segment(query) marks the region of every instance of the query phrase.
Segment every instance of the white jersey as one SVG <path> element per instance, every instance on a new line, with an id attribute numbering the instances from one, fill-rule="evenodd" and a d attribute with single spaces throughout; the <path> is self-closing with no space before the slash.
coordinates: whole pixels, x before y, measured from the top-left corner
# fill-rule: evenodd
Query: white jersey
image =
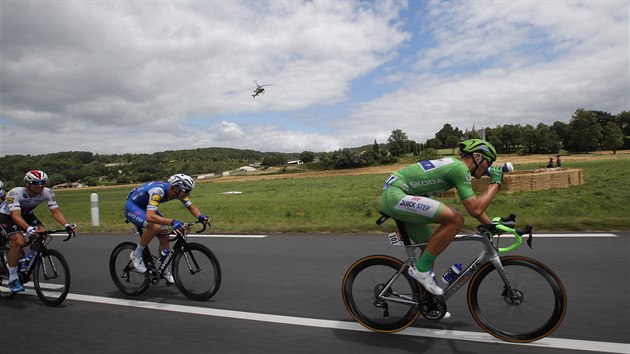
<path id="1" fill-rule="evenodd" d="M 16 210 L 21 210 L 22 215 L 30 212 L 43 202 L 47 202 L 49 208 L 54 209 L 59 207 L 54 197 L 54 192 L 48 188 L 44 188 L 41 193 L 33 197 L 27 195 L 27 187 L 17 187 L 10 190 L 6 195 L 5 201 L 0 204 L 0 213 L 9 215 Z"/>

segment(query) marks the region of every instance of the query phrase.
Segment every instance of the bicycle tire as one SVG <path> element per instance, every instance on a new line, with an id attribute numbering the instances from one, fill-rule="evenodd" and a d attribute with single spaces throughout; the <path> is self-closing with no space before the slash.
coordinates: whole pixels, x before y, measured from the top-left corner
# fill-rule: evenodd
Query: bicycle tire
<path id="1" fill-rule="evenodd" d="M 384 255 L 372 255 L 360 259 L 350 266 L 345 275 L 342 284 L 342 297 L 346 308 L 352 318 L 363 326 L 376 332 L 387 333 L 400 331 L 414 323 L 420 315 L 418 304 L 422 291 L 417 282 L 404 271 L 392 285 L 392 291 L 387 295 L 397 299 L 413 300 L 416 305 L 411 305 L 379 300 L 377 296 L 392 277 L 403 266 L 403 262 L 395 258 Z"/>
<path id="2" fill-rule="evenodd" d="M 37 261 L 34 268 L 33 277 L 33 282 L 36 293 L 39 298 L 45 305 L 54 307 L 60 305 L 66 298 L 70 290 L 71 278 L 70 270 L 67 262 L 65 258 L 59 251 L 55 250 L 47 249 Z"/>
<path id="3" fill-rule="evenodd" d="M 563 320 L 567 310 L 567 295 L 561 280 L 552 270 L 542 263 L 536 260 L 520 256 L 508 256 L 500 258 L 513 289 L 519 291 L 514 298 L 509 298 L 504 291 L 504 283 L 499 274 L 491 263 L 486 263 L 473 275 L 467 292 L 468 306 L 474 320 L 484 331 L 500 339 L 510 342 L 524 343 L 538 340 L 547 336 L 557 329 Z"/>
<path id="4" fill-rule="evenodd" d="M 140 273 L 135 270 L 128 254 L 136 249 L 137 244 L 132 242 L 124 242 L 117 245 L 113 250 L 110 256 L 109 267 L 111 278 L 118 289 L 125 294 L 131 296 L 138 296 L 144 293 L 148 288 L 150 284 L 146 274 Z"/>
<path id="5" fill-rule="evenodd" d="M 7 260 L 7 255 L 9 248 L 7 247 L 2 247 L 0 250 L 0 299 L 7 300 L 11 299 L 17 294 L 10 291 L 8 287 L 9 279 L 9 274 Z"/>
<path id="6" fill-rule="evenodd" d="M 192 300 L 199 301 L 205 301 L 213 297 L 217 292 L 221 283 L 221 270 L 219 262 L 217 258 L 210 249 L 203 245 L 198 243 L 188 243 L 182 250 L 178 250 L 173 259 L 172 271 L 177 288 L 187 297 Z"/>

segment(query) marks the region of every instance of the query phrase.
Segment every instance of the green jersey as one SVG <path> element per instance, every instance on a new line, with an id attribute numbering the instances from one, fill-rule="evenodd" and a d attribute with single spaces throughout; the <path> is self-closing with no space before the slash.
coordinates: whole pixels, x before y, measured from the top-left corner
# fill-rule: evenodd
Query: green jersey
<path id="1" fill-rule="evenodd" d="M 444 158 L 433 160 L 425 160 L 401 169 L 397 171 L 389 178 L 385 184 L 384 189 L 388 189 L 393 186 L 402 189 L 408 195 L 426 195 L 437 194 L 453 187 L 455 187 L 461 200 L 464 200 L 474 195 L 472 187 L 470 171 L 462 161 L 452 158 Z"/>

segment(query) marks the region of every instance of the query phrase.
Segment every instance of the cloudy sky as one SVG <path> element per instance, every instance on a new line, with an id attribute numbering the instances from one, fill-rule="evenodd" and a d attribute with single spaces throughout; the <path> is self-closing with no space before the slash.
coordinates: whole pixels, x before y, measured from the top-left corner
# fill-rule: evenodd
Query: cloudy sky
<path id="1" fill-rule="evenodd" d="M 412 139 L 423 143 L 447 122 L 462 129 L 509 124 L 568 122 L 577 108 L 618 113 L 629 109 L 629 1 L 310 1 L 16 1 L 0 1 L 0 156 L 11 154 L 39 154 L 62 151 L 89 151 L 102 154 L 139 153 L 207 147 L 227 147 L 281 152 L 326 151 L 386 141 L 393 129 L 401 129 Z M 265 95 L 253 98 L 254 81 L 267 85 Z"/>

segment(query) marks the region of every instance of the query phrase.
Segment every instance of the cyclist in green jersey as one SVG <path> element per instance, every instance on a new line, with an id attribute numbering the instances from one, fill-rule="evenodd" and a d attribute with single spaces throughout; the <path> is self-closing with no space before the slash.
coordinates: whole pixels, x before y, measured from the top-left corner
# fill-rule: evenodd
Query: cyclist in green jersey
<path id="1" fill-rule="evenodd" d="M 442 192 L 454 187 L 468 213 L 483 224 L 491 224 L 491 219 L 486 215 L 485 211 L 498 191 L 503 179 L 503 171 L 501 167 L 491 166 L 497 157 L 495 148 L 483 139 L 470 139 L 459 143 L 460 160 L 449 158 L 422 161 L 396 171 L 385 183 L 380 206 L 384 213 L 404 223 L 405 230 L 415 243 L 427 242 L 427 246 L 423 251 L 415 267 L 409 267 L 409 274 L 433 294 L 442 296 L 443 290 L 438 285 L 432 269 L 436 257 L 446 249 L 464 224 L 464 217 L 458 210 L 428 196 Z M 490 175 L 491 185 L 480 196 L 473 193 L 471 178 L 480 178 L 485 175 Z M 429 224 L 439 224 L 438 228 L 432 232 Z"/>

